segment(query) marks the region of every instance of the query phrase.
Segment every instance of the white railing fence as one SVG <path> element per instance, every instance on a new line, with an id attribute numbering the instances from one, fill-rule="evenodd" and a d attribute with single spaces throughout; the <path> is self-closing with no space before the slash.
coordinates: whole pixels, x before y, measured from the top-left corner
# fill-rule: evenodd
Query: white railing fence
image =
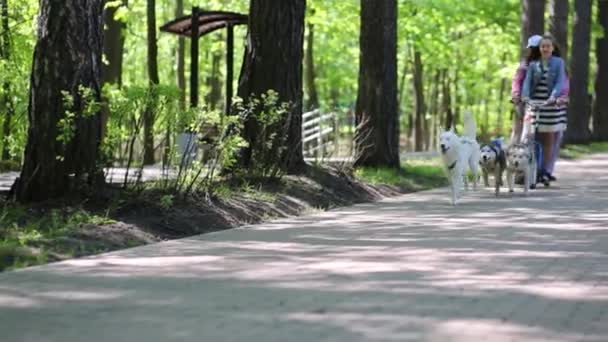
<path id="1" fill-rule="evenodd" d="M 304 157 L 308 157 L 321 158 L 325 157 L 335 149 L 336 125 L 336 114 L 332 112 L 324 114 L 318 109 L 302 114 L 302 144 Z"/>

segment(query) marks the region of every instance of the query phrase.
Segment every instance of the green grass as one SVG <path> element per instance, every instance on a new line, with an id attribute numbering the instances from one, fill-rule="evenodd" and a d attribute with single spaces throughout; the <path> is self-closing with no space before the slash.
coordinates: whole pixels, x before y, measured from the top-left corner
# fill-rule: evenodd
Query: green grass
<path id="1" fill-rule="evenodd" d="M 356 177 L 368 183 L 378 185 L 382 184 L 400 187 L 406 190 L 418 191 L 447 185 L 447 179 L 439 160 L 434 159 L 426 161 L 411 161 L 402 166 L 400 170 L 385 168 L 358 168 L 355 173 Z"/>
<path id="2" fill-rule="evenodd" d="M 19 171 L 20 169 L 20 165 L 18 162 L 10 160 L 0 160 L 0 173 L 8 172 L 13 171 Z"/>
<path id="3" fill-rule="evenodd" d="M 69 208 L 61 210 L 53 209 L 42 212 L 34 212 L 21 206 L 7 204 L 0 211 L 0 271 L 47 263 L 52 252 L 50 246 L 54 242 L 67 238 L 85 224 L 92 224 L 99 225 L 113 223 L 112 220 L 92 214 L 82 209 Z M 63 250 L 59 247 L 60 252 L 69 256 L 77 254 L 78 250 Z M 58 246 L 54 246 L 52 251 L 57 251 Z"/>
<path id="4" fill-rule="evenodd" d="M 568 145 L 560 150 L 560 157 L 566 159 L 576 159 L 580 158 L 596 153 L 604 153 L 608 152 L 608 142 L 600 142 L 596 143 L 592 143 L 588 145 Z"/>

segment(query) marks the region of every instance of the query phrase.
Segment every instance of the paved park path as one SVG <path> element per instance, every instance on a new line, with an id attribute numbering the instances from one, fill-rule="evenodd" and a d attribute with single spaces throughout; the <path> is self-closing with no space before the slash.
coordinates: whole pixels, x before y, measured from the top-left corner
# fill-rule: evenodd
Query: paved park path
<path id="1" fill-rule="evenodd" d="M 520 193 L 495 199 L 490 189 L 467 195 L 458 208 L 450 208 L 446 189 L 424 192 L 304 217 L 278 221 L 49 265 L 0 275 L 0 341 L 111 342 L 191 341 L 202 342 L 237 341 L 283 342 L 358 341 L 608 341 L 608 155 L 598 155 L 580 161 L 559 163 L 559 182 L 554 188 L 537 190 L 525 199 Z"/>

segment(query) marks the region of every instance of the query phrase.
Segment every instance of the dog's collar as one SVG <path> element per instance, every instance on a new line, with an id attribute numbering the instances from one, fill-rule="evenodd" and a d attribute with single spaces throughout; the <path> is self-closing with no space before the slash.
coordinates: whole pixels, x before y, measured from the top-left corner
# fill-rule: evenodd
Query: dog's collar
<path id="1" fill-rule="evenodd" d="M 453 170 L 455 167 L 457 163 L 457 160 L 455 160 L 452 164 L 448 166 L 448 168 L 449 170 Z"/>

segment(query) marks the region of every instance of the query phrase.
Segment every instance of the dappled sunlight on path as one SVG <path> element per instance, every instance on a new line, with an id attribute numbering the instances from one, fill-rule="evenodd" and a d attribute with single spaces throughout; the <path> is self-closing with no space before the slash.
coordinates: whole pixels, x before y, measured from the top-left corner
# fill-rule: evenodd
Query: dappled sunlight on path
<path id="1" fill-rule="evenodd" d="M 336 210 L 306 217 L 277 220 L 267 224 L 251 226 L 19 271 L 0 275 L 0 329 L 9 341 L 314 341 L 608 341 L 608 156 L 597 156 L 592 159 L 560 163 L 557 187 L 533 191 L 527 198 L 519 192 L 494 197 L 490 189 L 466 194 L 457 208 L 450 207 L 446 188 Z"/>

